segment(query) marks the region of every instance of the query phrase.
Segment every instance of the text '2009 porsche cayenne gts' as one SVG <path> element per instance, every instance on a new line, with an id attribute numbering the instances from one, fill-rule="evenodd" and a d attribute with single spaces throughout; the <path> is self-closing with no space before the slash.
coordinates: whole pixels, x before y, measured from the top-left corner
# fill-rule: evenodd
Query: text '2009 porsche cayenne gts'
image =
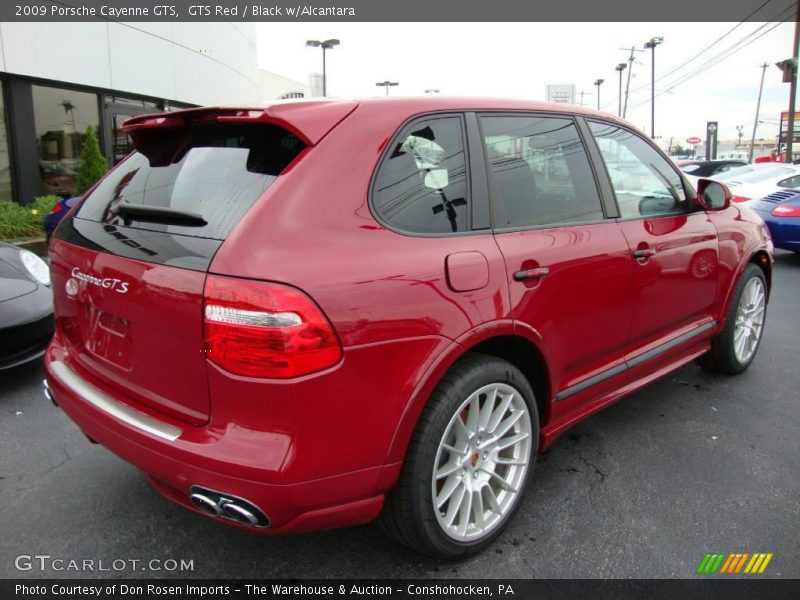
<path id="1" fill-rule="evenodd" d="M 58 226 L 50 250 L 57 330 L 46 355 L 48 393 L 88 436 L 145 471 L 155 487 L 170 499 L 229 524 L 261 532 L 301 531 L 377 521 L 390 536 L 430 556 L 456 558 L 480 550 L 497 537 L 519 505 L 533 474 L 535 457 L 573 424 L 694 359 L 710 370 L 736 374 L 751 365 L 762 335 L 772 267 L 772 243 L 762 221 L 746 208 L 732 206 L 725 185 L 701 179 L 697 193 L 655 145 L 624 122 L 594 111 L 531 102 L 439 98 L 279 103 L 265 107 L 203 108 L 133 118 L 124 125 L 138 149 L 84 195 L 76 211 Z"/>

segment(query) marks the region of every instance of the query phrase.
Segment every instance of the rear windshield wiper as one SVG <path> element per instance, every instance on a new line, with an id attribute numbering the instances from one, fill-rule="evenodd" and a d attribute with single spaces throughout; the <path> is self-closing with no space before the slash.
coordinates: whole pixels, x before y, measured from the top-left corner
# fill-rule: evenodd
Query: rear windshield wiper
<path id="1" fill-rule="evenodd" d="M 126 226 L 130 225 L 132 221 L 148 222 L 172 225 L 194 227 L 202 227 L 208 224 L 201 214 L 178 210 L 167 207 L 122 203 L 111 209 L 112 213 L 117 215 L 122 218 Z"/>

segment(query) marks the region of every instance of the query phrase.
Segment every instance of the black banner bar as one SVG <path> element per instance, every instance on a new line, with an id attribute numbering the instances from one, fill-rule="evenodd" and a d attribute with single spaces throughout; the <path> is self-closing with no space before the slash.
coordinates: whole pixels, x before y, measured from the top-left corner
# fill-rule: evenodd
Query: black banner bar
<path id="1" fill-rule="evenodd" d="M 447 600 L 512 599 L 607 600 L 648 599 L 713 600 L 718 598 L 728 600 L 796 600 L 800 591 L 800 581 L 785 580 L 710 577 L 690 580 L 522 580 L 518 579 L 452 580 L 167 580 L 150 581 L 130 579 L 122 580 L 78 579 L 50 580 L 0 580 L 0 597 L 5 600 L 26 598 L 49 599 L 77 598 L 151 600 L 159 598 L 220 600 L 261 598 L 290 600 L 313 598 L 348 600 L 370 597 L 416 600 L 426 599 Z"/>
<path id="2" fill-rule="evenodd" d="M 220 0 L 216 2 L 193 0 L 4 0 L 0 5 L 0 21 L 95 21 L 100 20 L 123 21 L 239 21 L 284 22 L 290 21 L 393 22 L 500 22 L 504 21 L 559 22 L 638 22 L 677 22 L 681 21 L 706 22 L 770 21 L 783 16 L 781 12 L 789 4 L 788 0 L 728 0 L 724 3 L 689 0 L 671 0 L 667 2 L 651 2 L 639 0 L 605 0 L 601 2 L 561 2 L 502 0 L 402 0 Z"/>

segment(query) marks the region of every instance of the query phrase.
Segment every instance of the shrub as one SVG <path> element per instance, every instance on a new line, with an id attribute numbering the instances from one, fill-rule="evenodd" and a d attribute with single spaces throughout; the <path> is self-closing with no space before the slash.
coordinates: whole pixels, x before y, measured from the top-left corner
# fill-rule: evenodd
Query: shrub
<path id="1" fill-rule="evenodd" d="M 50 195 L 36 198 L 32 204 L 24 206 L 8 201 L 0 201 L 0 240 L 9 241 L 44 237 L 43 222 L 44 218 L 59 200 L 58 196 Z"/>
<path id="2" fill-rule="evenodd" d="M 76 195 L 81 195 L 103 176 L 107 171 L 107 163 L 101 152 L 96 134 L 94 128 L 88 126 L 86 132 L 79 160 L 79 165 L 77 187 L 77 191 Z"/>

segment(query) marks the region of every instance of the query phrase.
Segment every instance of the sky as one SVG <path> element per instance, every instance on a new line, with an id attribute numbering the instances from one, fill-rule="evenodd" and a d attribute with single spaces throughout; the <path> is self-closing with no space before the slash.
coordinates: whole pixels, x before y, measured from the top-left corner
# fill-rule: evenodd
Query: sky
<path id="1" fill-rule="evenodd" d="M 706 121 L 719 121 L 719 140 L 737 139 L 737 126 L 742 126 L 744 144 L 752 135 L 762 64 L 767 62 L 757 137 L 776 139 L 780 112 L 788 110 L 789 85 L 781 82 L 781 73 L 774 63 L 791 57 L 795 23 L 337 23 L 258 23 L 259 67 L 307 84 L 309 72 L 321 72 L 321 49 L 305 47 L 305 40 L 338 38 L 342 44 L 327 52 L 328 96 L 358 98 L 384 94 L 374 83 L 388 79 L 400 84 L 390 89 L 390 95 L 419 95 L 429 88 L 438 88 L 442 95 L 507 97 L 545 100 L 545 84 L 576 84 L 576 91 L 585 91 L 584 104 L 597 108 L 596 79 L 605 79 L 600 90 L 600 109 L 617 114 L 619 77 L 614 67 L 629 58 L 631 45 L 642 50 L 645 42 L 656 35 L 665 39 L 655 52 L 655 136 L 681 143 L 693 135 L 705 139 Z M 650 134 L 651 50 L 635 53 L 626 120 Z M 680 81 L 705 63 L 722 55 L 722 59 L 692 78 Z M 628 71 L 623 71 L 623 95 Z"/>

